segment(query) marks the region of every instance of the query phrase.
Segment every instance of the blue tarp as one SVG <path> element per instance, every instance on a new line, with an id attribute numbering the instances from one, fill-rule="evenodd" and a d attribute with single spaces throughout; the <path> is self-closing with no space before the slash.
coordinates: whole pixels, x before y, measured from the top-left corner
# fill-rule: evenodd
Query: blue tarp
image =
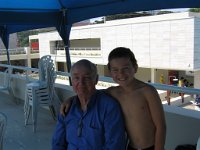
<path id="1" fill-rule="evenodd" d="M 56 27 L 61 36 L 64 40 L 65 44 L 68 45 L 68 40 L 72 24 L 86 19 L 98 17 L 106 15 L 110 15 L 120 13 L 124 13 L 138 11 L 152 10 L 174 8 L 196 8 L 200 7 L 200 0 L 0 0 L 0 36 L 7 49 L 8 45 L 9 34 L 21 31 L 40 28 L 49 27 Z M 67 58 L 68 62 L 70 62 L 70 58 Z"/>

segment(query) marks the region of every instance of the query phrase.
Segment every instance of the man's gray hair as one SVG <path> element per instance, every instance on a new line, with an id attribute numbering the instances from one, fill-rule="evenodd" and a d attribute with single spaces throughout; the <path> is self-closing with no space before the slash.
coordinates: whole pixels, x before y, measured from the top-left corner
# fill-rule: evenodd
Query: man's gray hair
<path id="1" fill-rule="evenodd" d="M 90 72 L 93 79 L 96 80 L 97 76 L 98 76 L 97 72 L 97 68 L 95 64 L 86 59 L 82 59 L 73 64 L 72 68 L 71 66 L 71 71 L 70 72 L 72 76 L 73 69 L 77 66 L 82 66 L 89 70 L 89 72 Z"/>

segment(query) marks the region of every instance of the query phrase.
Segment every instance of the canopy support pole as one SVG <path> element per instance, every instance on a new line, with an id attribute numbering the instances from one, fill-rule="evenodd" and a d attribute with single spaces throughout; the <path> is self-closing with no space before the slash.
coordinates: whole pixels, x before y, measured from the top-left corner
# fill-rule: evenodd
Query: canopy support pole
<path id="1" fill-rule="evenodd" d="M 68 72 L 70 72 L 71 68 L 71 60 L 69 50 L 69 38 L 72 25 L 70 24 L 71 25 L 67 25 L 66 16 L 66 9 L 63 9 L 62 12 L 62 20 L 60 26 L 60 27 L 61 28 L 57 29 L 62 39 L 63 39 L 65 51 L 66 57 L 66 61 Z M 69 77 L 69 81 L 70 85 L 72 85 L 71 82 L 71 77 Z"/>
<path id="2" fill-rule="evenodd" d="M 10 65 L 11 65 L 10 61 L 10 57 L 9 50 L 10 49 L 6 48 L 7 54 L 7 64 Z"/>
<path id="3" fill-rule="evenodd" d="M 7 55 L 7 64 L 10 65 L 11 64 L 10 61 L 10 56 L 8 47 L 9 43 L 8 45 L 9 41 L 9 34 L 7 34 L 7 30 L 6 26 L 0 26 L 0 36 L 2 40 L 2 42 L 3 42 L 6 49 Z"/>

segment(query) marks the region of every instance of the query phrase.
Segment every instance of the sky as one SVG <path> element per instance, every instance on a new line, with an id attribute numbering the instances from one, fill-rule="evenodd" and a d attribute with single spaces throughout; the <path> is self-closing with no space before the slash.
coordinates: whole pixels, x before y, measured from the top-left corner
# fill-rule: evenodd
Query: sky
<path id="1" fill-rule="evenodd" d="M 180 9 L 165 9 L 167 10 L 177 12 L 184 12 L 189 10 L 189 8 L 182 8 Z"/>

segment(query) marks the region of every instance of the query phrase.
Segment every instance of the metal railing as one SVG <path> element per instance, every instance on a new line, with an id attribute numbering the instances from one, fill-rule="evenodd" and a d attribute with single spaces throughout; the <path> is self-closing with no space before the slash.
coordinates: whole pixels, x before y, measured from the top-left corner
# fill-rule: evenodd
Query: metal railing
<path id="1" fill-rule="evenodd" d="M 69 50 L 72 51 L 98 51 L 102 49 L 99 47 L 70 47 Z M 52 46 L 51 49 L 55 50 L 53 51 L 57 51 L 62 50 L 60 51 L 64 50 L 63 51 L 65 50 L 64 47 L 58 47 Z"/>
<path id="2" fill-rule="evenodd" d="M 24 48 L 18 48 L 14 49 L 9 49 L 9 54 L 11 55 L 22 54 L 26 54 L 26 52 Z M 5 49 L 1 49 L 0 51 L 0 55 L 7 55 L 7 50 Z"/>
<path id="3" fill-rule="evenodd" d="M 78 51 L 76 50 L 81 51 L 98 51 L 102 49 L 99 47 L 70 47 L 69 50 L 74 51 Z"/>
<path id="4" fill-rule="evenodd" d="M 37 80 L 38 76 L 37 74 L 39 71 L 39 69 L 37 68 L 33 68 L 21 66 L 16 66 L 4 64 L 0 64 L 1 70 L 3 70 L 8 68 L 12 70 L 15 70 L 15 72 L 12 72 L 10 76 L 12 77 L 16 76 L 17 73 L 17 78 L 22 78 L 20 79 L 26 78 L 27 81 L 32 80 Z M 19 72 L 23 71 L 22 72 L 24 73 L 19 73 L 16 71 L 19 70 Z M 0 72 L 1 73 L 3 71 L 0 71 Z"/>
<path id="5" fill-rule="evenodd" d="M 10 49 L 9 50 L 9 54 L 12 55 L 25 54 L 27 54 L 26 50 L 24 49 L 26 48 L 20 47 L 22 48 Z M 5 49 L 0 49 L 0 55 L 7 55 L 7 50 Z M 35 50 L 31 49 L 30 52 L 31 54 L 38 53 L 39 53 L 39 50 Z"/>
<path id="6" fill-rule="evenodd" d="M 74 56 L 78 56 L 82 57 L 84 56 L 88 57 L 86 56 L 93 57 L 97 57 L 101 56 L 101 48 L 99 47 L 70 47 L 69 49 L 70 55 Z M 64 56 L 66 55 L 64 49 L 64 47 L 56 47 L 52 46 L 51 49 L 51 54 L 55 54 L 57 55 Z"/>
<path id="7" fill-rule="evenodd" d="M 147 83 L 153 86 L 158 90 L 173 91 L 173 92 L 189 94 L 190 95 L 200 95 L 200 89 L 191 88 L 187 87 L 179 87 L 174 85 L 170 85 L 155 83 Z M 26 78 L 26 80 L 38 80 L 38 74 L 39 70 L 38 68 L 34 68 L 19 66 L 8 65 L 4 64 L 0 64 L 0 67 L 3 68 L 9 68 L 17 70 L 21 70 L 24 72 L 22 73 L 17 73 L 17 78 Z M 107 83 L 108 87 L 113 84 L 115 84 L 115 82 L 110 77 L 100 76 L 99 78 L 99 82 L 100 81 Z M 60 79 L 63 77 L 66 81 L 66 79 L 68 80 L 70 76 L 70 73 L 66 72 L 57 71 L 57 78 L 61 78 Z M 14 72 L 11 76 L 15 76 Z M 105 88 L 107 88 L 106 86 Z"/>

